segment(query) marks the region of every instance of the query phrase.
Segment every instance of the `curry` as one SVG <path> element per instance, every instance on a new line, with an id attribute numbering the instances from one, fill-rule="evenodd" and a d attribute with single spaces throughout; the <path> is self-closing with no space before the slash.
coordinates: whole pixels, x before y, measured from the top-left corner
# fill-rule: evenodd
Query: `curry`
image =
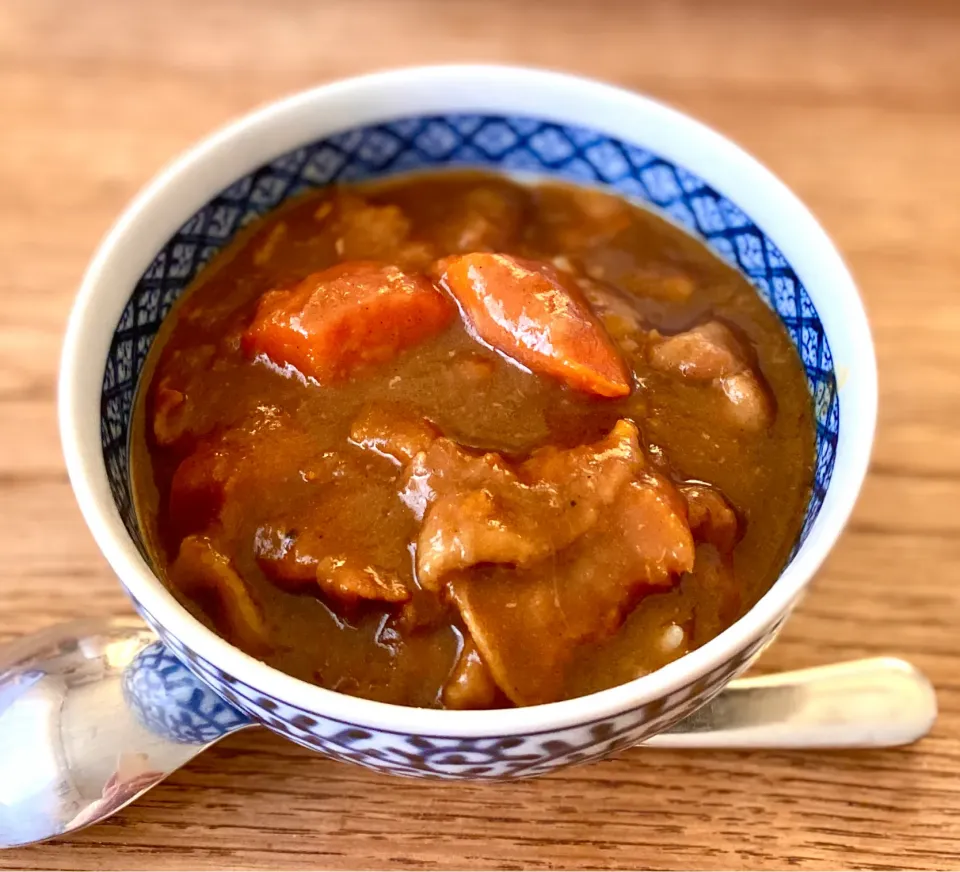
<path id="1" fill-rule="evenodd" d="M 133 483 L 139 518 L 159 574 L 185 607 L 227 640 L 284 672 L 339 692 L 404 705 L 469 709 L 530 705 L 579 696 L 641 677 L 707 642 L 749 609 L 778 576 L 799 533 L 812 482 L 814 425 L 804 370 L 783 326 L 741 275 L 671 223 L 620 198 L 590 188 L 520 182 L 479 172 L 410 175 L 376 185 L 331 187 L 299 197 L 251 225 L 204 269 L 170 314 L 153 346 L 138 394 L 131 448 Z"/>

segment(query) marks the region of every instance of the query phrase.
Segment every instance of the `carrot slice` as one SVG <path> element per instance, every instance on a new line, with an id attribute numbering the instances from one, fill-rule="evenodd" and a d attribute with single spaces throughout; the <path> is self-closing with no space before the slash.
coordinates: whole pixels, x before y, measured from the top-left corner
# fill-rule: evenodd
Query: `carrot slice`
<path id="1" fill-rule="evenodd" d="M 267 292 L 261 299 L 252 323 L 243 336 L 242 348 L 249 357 L 264 357 L 281 369 L 293 368 L 304 376 L 322 383 L 333 382 L 349 375 L 360 366 L 388 361 L 401 351 L 426 339 L 444 329 L 454 317 L 454 307 L 425 277 L 405 274 L 397 267 L 362 261 L 341 264 L 308 276 L 292 288 Z"/>
<path id="2" fill-rule="evenodd" d="M 534 371 L 557 378 L 571 387 L 604 397 L 620 397 L 630 393 L 631 386 L 628 373 L 615 346 L 577 289 L 550 265 L 500 254 L 474 253 L 447 258 L 438 264 L 441 284 L 457 301 L 479 339 Z"/>

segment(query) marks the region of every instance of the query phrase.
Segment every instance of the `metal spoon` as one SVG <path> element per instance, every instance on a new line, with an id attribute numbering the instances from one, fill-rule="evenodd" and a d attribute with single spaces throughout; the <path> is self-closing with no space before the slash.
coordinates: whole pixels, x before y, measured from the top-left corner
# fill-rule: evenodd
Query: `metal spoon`
<path id="1" fill-rule="evenodd" d="M 113 815 L 222 737 L 252 723 L 185 670 L 160 644 L 153 632 L 133 617 L 79 621 L 47 629 L 0 649 L 0 848 L 29 844 L 77 830 Z M 875 748 L 908 744 L 928 733 L 937 714 L 936 697 L 928 680 L 908 663 L 888 657 L 734 681 L 713 701 L 668 731 L 649 740 L 646 745 L 676 748 Z M 198 699 L 206 717 L 179 734 L 180 722 L 168 713 L 185 701 L 196 712 Z"/>

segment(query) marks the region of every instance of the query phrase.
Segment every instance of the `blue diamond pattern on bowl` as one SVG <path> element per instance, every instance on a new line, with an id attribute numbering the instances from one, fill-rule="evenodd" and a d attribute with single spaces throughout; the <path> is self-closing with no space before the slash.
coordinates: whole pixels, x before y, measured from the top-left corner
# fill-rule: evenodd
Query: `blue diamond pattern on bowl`
<path id="1" fill-rule="evenodd" d="M 703 241 L 747 276 L 765 302 L 779 314 L 802 358 L 815 408 L 817 464 L 814 486 L 797 549 L 802 543 L 819 511 L 833 471 L 839 425 L 839 403 L 831 353 L 818 314 L 799 278 L 773 242 L 735 205 L 688 170 L 646 150 L 588 129 L 560 125 L 534 118 L 463 114 L 408 118 L 345 131 L 282 155 L 229 186 L 186 221 L 159 253 L 138 282 L 116 328 L 105 367 L 101 405 L 102 446 L 111 490 L 124 524 L 146 558 L 130 494 L 128 454 L 130 415 L 139 374 L 160 323 L 199 270 L 245 225 L 298 193 L 334 182 L 363 179 L 434 167 L 467 165 L 511 171 L 522 171 L 559 179 L 603 185 L 660 211 Z"/>
<path id="2" fill-rule="evenodd" d="M 157 735 L 174 742 L 189 744 L 207 744 L 251 722 L 207 686 L 197 681 L 179 658 L 175 657 L 161 642 L 155 642 L 142 650 L 125 670 L 122 682 L 124 698 L 143 726 Z"/>

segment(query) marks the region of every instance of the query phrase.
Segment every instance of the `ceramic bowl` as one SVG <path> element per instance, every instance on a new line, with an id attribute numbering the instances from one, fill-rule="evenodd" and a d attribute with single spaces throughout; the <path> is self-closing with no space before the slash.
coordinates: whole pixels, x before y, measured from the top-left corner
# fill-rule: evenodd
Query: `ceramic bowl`
<path id="1" fill-rule="evenodd" d="M 154 678 L 183 681 L 184 665 L 202 681 L 203 692 L 180 694 L 180 710 L 156 709 L 151 716 L 188 741 L 211 736 L 248 717 L 302 745 L 378 770 L 409 775 L 481 779 L 532 776 L 611 754 L 664 730 L 708 701 L 772 642 L 844 526 L 866 473 L 876 415 L 876 367 L 868 325 L 852 278 L 824 231 L 797 198 L 765 168 L 725 138 L 674 110 L 624 90 L 570 76 L 526 69 L 472 66 L 406 69 L 334 83 L 273 103 L 217 132 L 176 160 L 137 197 L 101 244 L 84 278 L 67 330 L 60 382 L 60 426 L 70 480 L 92 534 L 142 616 L 166 644 L 141 663 Z M 388 705 L 331 692 L 287 676 L 233 647 L 193 618 L 159 582 L 145 553 L 131 499 L 128 463 L 130 419 L 139 374 L 160 324 L 193 276 L 246 224 L 307 189 L 339 182 L 452 166 L 473 166 L 595 185 L 631 197 L 667 216 L 744 273 L 786 326 L 805 367 L 816 415 L 816 478 L 799 541 L 781 577 L 751 611 L 711 642 L 652 674 L 591 696 L 529 708 L 474 712 L 430 710 Z"/>

